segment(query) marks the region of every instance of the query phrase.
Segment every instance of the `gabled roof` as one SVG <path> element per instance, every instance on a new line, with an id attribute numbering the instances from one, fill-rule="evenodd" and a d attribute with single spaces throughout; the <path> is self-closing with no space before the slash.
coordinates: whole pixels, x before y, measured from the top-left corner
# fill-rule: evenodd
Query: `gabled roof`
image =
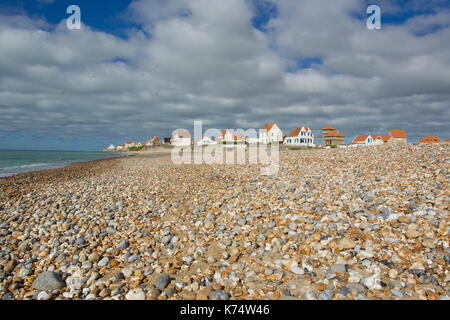
<path id="1" fill-rule="evenodd" d="M 407 138 L 407 137 L 404 131 L 402 130 L 390 130 L 389 132 L 392 137 L 397 138 Z"/>
<path id="2" fill-rule="evenodd" d="M 369 135 L 364 135 L 366 136 L 356 136 L 353 141 L 353 143 L 362 142 L 363 142 L 367 139 Z"/>
<path id="3" fill-rule="evenodd" d="M 331 126 L 327 125 L 329 126 L 327 126 L 321 130 L 337 130 Z"/>
<path id="4" fill-rule="evenodd" d="M 324 135 L 324 137 L 346 137 L 338 131 L 333 131 L 331 132 L 327 133 L 329 134 Z"/>
<path id="5" fill-rule="evenodd" d="M 271 123 L 273 124 L 266 124 L 264 128 L 264 130 L 270 131 L 275 124 L 276 123 Z"/>
<path id="6" fill-rule="evenodd" d="M 307 127 L 296 127 L 296 129 L 295 127 L 287 137 L 295 137 L 299 136 L 299 134 L 302 128 L 307 132 L 309 131 L 309 128 Z"/>
<path id="7" fill-rule="evenodd" d="M 383 142 L 386 142 L 392 138 L 392 136 L 388 134 L 378 135 L 379 134 L 375 135 L 372 135 L 372 138 L 375 140 L 379 138 L 383 140 Z"/>

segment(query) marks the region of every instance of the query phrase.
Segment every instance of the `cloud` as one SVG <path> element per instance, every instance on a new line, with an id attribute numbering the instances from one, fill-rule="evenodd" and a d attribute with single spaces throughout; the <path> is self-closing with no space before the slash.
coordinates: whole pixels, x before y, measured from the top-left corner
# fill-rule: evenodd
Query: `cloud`
<path id="1" fill-rule="evenodd" d="M 264 32 L 254 27 L 255 8 L 250 2 L 242 0 L 216 1 L 139 1 L 131 2 L 125 16 L 140 27 L 128 30 L 129 37 L 125 39 L 83 25 L 82 30 L 67 30 L 64 21 L 52 26 L 42 20 L 21 15 L 0 16 L 0 127 L 2 131 L 61 137 L 85 137 L 108 136 L 114 144 L 124 139 L 141 139 L 154 135 L 168 136 L 177 127 L 192 129 L 194 119 L 203 119 L 206 126 L 219 128 L 261 127 L 265 122 L 276 121 L 287 135 L 294 126 L 309 125 L 318 137 L 321 128 L 328 124 L 336 126 L 349 137 L 369 132 L 382 133 L 392 128 L 403 128 L 413 139 L 430 133 L 448 137 L 450 82 L 450 30 L 446 22 L 449 12 L 444 10 L 416 15 L 399 24 L 383 24 L 383 30 L 368 31 L 363 20 L 352 17 L 351 12 L 365 10 L 363 2 L 355 0 L 317 1 L 296 2 L 285 0 L 274 1 L 278 12 L 268 20 Z M 302 69 L 297 66 L 305 59 L 319 59 L 311 68 Z"/>

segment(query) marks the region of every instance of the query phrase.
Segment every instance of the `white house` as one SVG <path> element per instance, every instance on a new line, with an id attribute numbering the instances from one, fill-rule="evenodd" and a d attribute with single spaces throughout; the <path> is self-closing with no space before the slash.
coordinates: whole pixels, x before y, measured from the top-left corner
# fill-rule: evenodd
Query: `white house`
<path id="1" fill-rule="evenodd" d="M 171 136 L 171 144 L 175 146 L 186 146 L 191 145 L 191 136 L 188 130 L 182 129 L 178 129 L 174 131 Z"/>
<path id="2" fill-rule="evenodd" d="M 307 127 L 295 127 L 291 132 L 285 139 L 284 142 L 285 145 L 299 147 L 315 147 L 314 140 L 314 136 L 311 130 Z"/>
<path id="3" fill-rule="evenodd" d="M 116 149 L 114 145 L 112 144 L 106 149 L 109 150 L 115 150 Z"/>
<path id="4" fill-rule="evenodd" d="M 121 144 L 119 144 L 116 149 L 117 150 L 121 150 L 125 149 L 125 145 Z"/>
<path id="5" fill-rule="evenodd" d="M 279 127 L 274 123 L 270 124 L 266 124 L 264 128 L 260 133 L 260 142 L 264 144 L 272 143 L 273 142 L 283 142 L 283 133 Z"/>
<path id="6" fill-rule="evenodd" d="M 374 139 L 372 136 L 373 135 L 367 135 L 365 136 L 356 136 L 351 144 L 351 145 L 360 146 L 368 146 L 373 145 L 375 144 Z"/>
<path id="7" fill-rule="evenodd" d="M 126 141 L 125 144 L 125 148 L 130 148 L 135 146 L 135 143 L 128 141 Z"/>
<path id="8" fill-rule="evenodd" d="M 214 140 L 208 137 L 205 137 L 205 136 L 201 138 L 197 143 L 197 145 L 207 145 L 216 144 L 218 143 Z"/>

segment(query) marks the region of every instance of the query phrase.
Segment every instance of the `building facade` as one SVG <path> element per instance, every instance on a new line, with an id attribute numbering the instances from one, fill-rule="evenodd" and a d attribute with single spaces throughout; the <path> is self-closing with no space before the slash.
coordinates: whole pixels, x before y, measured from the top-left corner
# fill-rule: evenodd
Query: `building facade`
<path id="1" fill-rule="evenodd" d="M 315 147 L 314 140 L 314 136 L 311 130 L 307 127 L 301 126 L 303 127 L 298 127 L 294 128 L 291 132 L 284 140 L 284 144 L 288 146 L 301 147 Z"/>

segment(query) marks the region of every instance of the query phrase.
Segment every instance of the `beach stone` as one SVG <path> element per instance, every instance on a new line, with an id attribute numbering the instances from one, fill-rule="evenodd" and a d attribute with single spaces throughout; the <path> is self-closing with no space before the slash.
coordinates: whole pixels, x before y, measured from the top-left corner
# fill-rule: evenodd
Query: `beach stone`
<path id="1" fill-rule="evenodd" d="M 131 289 L 125 296 L 127 300 L 146 300 L 146 296 L 144 291 L 143 290 L 139 288 L 134 288 L 136 289 Z"/>
<path id="2" fill-rule="evenodd" d="M 330 272 L 333 273 L 343 273 L 347 272 L 348 268 L 346 265 L 342 264 L 335 264 L 330 267 Z"/>
<path id="3" fill-rule="evenodd" d="M 401 291 L 397 289 L 392 289 L 391 292 L 393 295 L 399 298 L 403 298 L 403 295 Z"/>
<path id="4" fill-rule="evenodd" d="M 211 286 L 208 286 L 201 289 L 200 290 L 197 295 L 197 300 L 208 300 L 211 293 L 212 293 L 213 289 Z"/>
<path id="5" fill-rule="evenodd" d="M 99 261 L 97 265 L 100 267 L 102 267 L 106 266 L 109 262 L 110 261 L 109 258 L 105 257 L 103 258 Z"/>
<path id="6" fill-rule="evenodd" d="M 356 242 L 353 240 L 349 238 L 342 238 L 338 243 L 338 248 L 343 249 L 352 249 L 356 246 Z"/>
<path id="7" fill-rule="evenodd" d="M 218 290 L 210 293 L 209 298 L 212 300 L 229 300 L 230 297 L 228 293 L 224 290 Z"/>
<path id="8" fill-rule="evenodd" d="M 294 273 L 294 274 L 301 275 L 305 274 L 305 273 L 304 269 L 301 268 L 297 266 L 292 266 L 294 267 L 291 267 L 290 271 Z"/>
<path id="9" fill-rule="evenodd" d="M 34 281 L 32 285 L 32 288 L 39 290 L 48 291 L 50 291 L 58 289 L 62 289 L 65 285 L 64 281 L 62 279 L 61 274 L 52 272 L 41 272 Z"/>
<path id="10" fill-rule="evenodd" d="M 322 300 L 330 300 L 332 299 L 334 295 L 333 290 L 328 289 L 326 290 L 325 290 L 320 294 L 319 299 Z"/>
<path id="11" fill-rule="evenodd" d="M 168 274 L 164 274 L 159 277 L 157 282 L 155 287 L 161 291 L 162 291 L 166 288 L 169 283 L 170 279 L 170 276 Z"/>
<path id="12" fill-rule="evenodd" d="M 52 294 L 48 293 L 44 291 L 40 291 L 42 292 L 39 292 L 37 296 L 37 300 L 50 300 L 52 298 Z"/>
<path id="13" fill-rule="evenodd" d="M 124 241 L 123 239 L 117 247 L 117 250 L 123 250 L 128 248 L 129 247 L 129 243 L 125 238 Z"/>

